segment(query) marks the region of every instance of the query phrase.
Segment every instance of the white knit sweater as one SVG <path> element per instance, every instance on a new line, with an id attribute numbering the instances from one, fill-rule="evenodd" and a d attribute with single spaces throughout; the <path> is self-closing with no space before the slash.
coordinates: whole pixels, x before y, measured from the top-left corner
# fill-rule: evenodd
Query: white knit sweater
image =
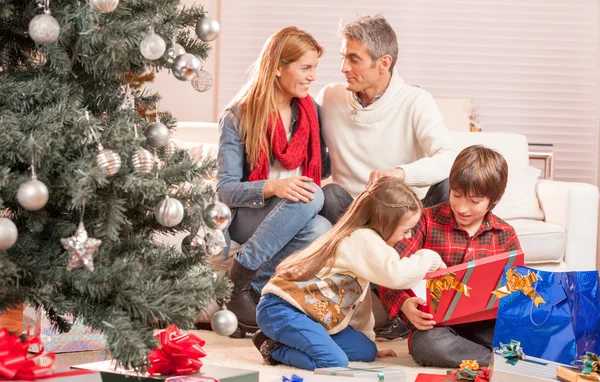
<path id="1" fill-rule="evenodd" d="M 354 197 L 364 190 L 372 171 L 401 167 L 405 173 L 405 182 L 414 188 L 431 186 L 447 178 L 456 154 L 452 140 L 435 101 L 429 93 L 419 88 L 405 84 L 401 77 L 394 71 L 389 85 L 382 97 L 372 104 L 363 108 L 357 101 L 352 92 L 346 90 L 343 84 L 330 85 L 321 90 L 316 100 L 320 107 L 321 126 L 325 142 L 329 151 L 332 167 L 333 181 L 342 186 Z M 425 192 L 415 190 L 421 197 Z"/>
<path id="2" fill-rule="evenodd" d="M 339 243 L 331 272 L 324 274 L 330 268 L 328 263 L 315 278 L 304 281 L 289 281 L 277 276 L 273 277 L 263 289 L 262 294 L 273 293 L 308 315 L 327 329 L 329 334 L 338 333 L 350 325 L 355 329 L 364 333 L 374 341 L 374 321 L 368 283 L 373 282 L 391 289 L 409 289 L 419 283 L 427 272 L 436 270 L 445 264 L 436 252 L 426 249 L 419 250 L 412 256 L 400 259 L 396 251 L 384 241 L 375 231 L 368 229 L 358 229 Z"/>

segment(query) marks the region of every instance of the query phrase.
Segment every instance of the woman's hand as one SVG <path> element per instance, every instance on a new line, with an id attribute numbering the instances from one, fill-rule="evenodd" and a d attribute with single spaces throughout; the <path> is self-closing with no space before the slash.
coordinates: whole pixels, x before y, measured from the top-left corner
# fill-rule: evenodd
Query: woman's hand
<path id="1" fill-rule="evenodd" d="M 265 199 L 274 196 L 276 196 L 282 199 L 287 199 L 294 202 L 302 201 L 303 202 L 308 202 L 314 199 L 314 194 L 317 190 L 308 183 L 314 180 L 305 176 L 295 176 L 289 178 L 277 180 L 269 180 L 265 183 L 264 190 L 264 195 Z"/>
<path id="2" fill-rule="evenodd" d="M 391 349 L 385 349 L 381 350 L 378 350 L 376 354 L 376 358 L 380 358 L 397 357 L 397 354 Z"/>
<path id="3" fill-rule="evenodd" d="M 402 305 L 401 310 L 406 316 L 417 330 L 429 330 L 433 328 L 436 322 L 432 320 L 433 315 L 420 311 L 418 308 L 419 305 L 424 305 L 426 302 L 422 298 L 417 297 L 413 297 L 406 299 Z"/>

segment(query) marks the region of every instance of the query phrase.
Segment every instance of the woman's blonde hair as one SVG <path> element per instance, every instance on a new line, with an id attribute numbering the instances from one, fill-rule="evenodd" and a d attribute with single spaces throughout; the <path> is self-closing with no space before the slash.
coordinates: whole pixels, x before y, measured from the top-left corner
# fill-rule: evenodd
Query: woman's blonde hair
<path id="1" fill-rule="evenodd" d="M 254 64 L 249 81 L 235 98 L 234 103 L 238 103 L 240 110 L 239 131 L 241 142 L 245 145 L 250 169 L 254 169 L 258 163 L 262 151 L 266 152 L 271 158 L 271 151 L 270 144 L 267 144 L 266 129 L 268 121 L 277 113 L 277 91 L 282 91 L 276 73 L 280 66 L 284 67 L 301 58 L 306 52 L 313 50 L 317 52 L 319 58 L 323 54 L 323 49 L 311 35 L 293 26 L 289 26 L 278 31 L 267 40 L 257 60 Z M 270 136 L 268 142 L 272 141 Z"/>
<path id="2" fill-rule="evenodd" d="M 300 281 L 309 279 L 321 272 L 329 261 L 329 267 L 327 273 L 332 269 L 338 246 L 342 240 L 356 230 L 362 228 L 372 229 L 380 235 L 383 240 L 388 240 L 402 221 L 402 220 L 422 211 L 422 203 L 412 190 L 399 179 L 391 177 L 383 177 L 378 179 L 355 199 L 344 214 L 328 233 L 322 236 L 306 248 L 295 253 L 288 257 L 277 267 L 276 274 L 288 280 Z"/>

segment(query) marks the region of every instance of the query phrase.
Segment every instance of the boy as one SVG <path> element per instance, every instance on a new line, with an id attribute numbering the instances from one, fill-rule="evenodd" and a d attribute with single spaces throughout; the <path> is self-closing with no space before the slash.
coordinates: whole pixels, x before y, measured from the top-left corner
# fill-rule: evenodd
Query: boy
<path id="1" fill-rule="evenodd" d="M 412 237 L 397 243 L 395 247 L 401 258 L 408 256 L 423 248 L 437 251 L 448 267 L 477 259 L 520 249 L 519 241 L 513 228 L 491 212 L 494 207 L 500 200 L 505 190 L 508 176 L 508 166 L 502 155 L 491 149 L 481 146 L 470 146 L 459 153 L 450 171 L 450 201 L 425 209 Z M 398 314 L 404 320 L 410 321 L 414 328 L 409 339 L 409 350 L 415 361 L 424 366 L 456 368 L 465 359 L 475 360 L 482 366 L 487 366 L 490 362 L 495 320 L 490 320 L 444 327 L 434 327 L 433 316 L 418 309 L 425 301 L 406 291 L 392 290 L 380 287 L 381 299 L 390 319 Z"/>

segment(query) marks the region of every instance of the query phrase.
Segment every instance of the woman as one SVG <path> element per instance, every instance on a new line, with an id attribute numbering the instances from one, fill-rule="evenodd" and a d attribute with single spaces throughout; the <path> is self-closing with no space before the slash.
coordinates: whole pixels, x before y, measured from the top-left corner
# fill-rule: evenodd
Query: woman
<path id="1" fill-rule="evenodd" d="M 320 186 L 326 155 L 321 138 L 316 104 L 308 94 L 309 85 L 316 79 L 315 70 L 323 50 L 313 37 L 295 27 L 286 27 L 273 35 L 266 43 L 256 63 L 249 81 L 219 118 L 220 138 L 218 161 L 219 168 L 217 189 L 219 198 L 232 209 L 234 216 L 228 231 L 230 239 L 245 244 L 234 260 L 229 275 L 234 285 L 228 308 L 237 315 L 241 330 L 251 332 L 257 330 L 256 317 L 256 301 L 262 289 L 281 261 L 297 249 L 302 249 L 331 228 L 330 222 L 317 214 L 323 206 L 323 196 Z"/>

